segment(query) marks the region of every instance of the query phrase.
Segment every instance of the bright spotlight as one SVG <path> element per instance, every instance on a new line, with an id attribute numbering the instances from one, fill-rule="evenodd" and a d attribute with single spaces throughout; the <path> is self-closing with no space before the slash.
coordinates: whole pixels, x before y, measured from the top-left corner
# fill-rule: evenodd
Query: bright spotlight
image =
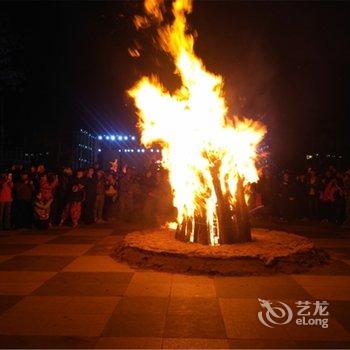
<path id="1" fill-rule="evenodd" d="M 98 152 L 101 152 L 101 149 L 99 147 Z"/>
<path id="2" fill-rule="evenodd" d="M 124 136 L 124 140 L 128 140 L 128 137 L 126 136 Z"/>
<path id="3" fill-rule="evenodd" d="M 132 136 L 131 139 L 134 140 L 135 140 L 135 136 Z"/>
<path id="4" fill-rule="evenodd" d="M 102 140 L 103 138 L 100 134 L 98 137 L 98 140 Z"/>
<path id="5" fill-rule="evenodd" d="M 112 142 L 113 141 L 115 140 L 115 136 L 113 134 L 111 137 Z"/>
<path id="6" fill-rule="evenodd" d="M 106 140 L 109 140 L 111 138 L 108 136 L 106 136 Z"/>

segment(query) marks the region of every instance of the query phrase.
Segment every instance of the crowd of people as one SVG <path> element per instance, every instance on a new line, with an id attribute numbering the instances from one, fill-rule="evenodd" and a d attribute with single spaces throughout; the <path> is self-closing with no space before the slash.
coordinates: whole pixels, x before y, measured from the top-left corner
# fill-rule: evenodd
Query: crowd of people
<path id="1" fill-rule="evenodd" d="M 338 224 L 344 224 L 348 225 L 350 222 L 350 170 L 344 172 L 338 171 L 334 166 L 329 166 L 326 170 L 317 172 L 311 168 L 304 172 L 293 176 L 288 172 L 283 172 L 279 177 L 270 171 L 263 171 L 258 182 L 254 188 L 253 200 L 260 202 L 263 208 L 263 215 L 267 217 L 274 217 L 282 220 L 291 221 L 296 219 L 303 220 L 326 221 Z"/>
<path id="2" fill-rule="evenodd" d="M 52 226 L 70 225 L 76 227 L 81 223 L 88 224 L 104 222 L 117 219 L 127 222 L 136 221 L 141 222 L 145 225 L 156 225 L 174 213 L 171 204 L 171 191 L 165 180 L 165 172 L 153 166 L 146 170 L 141 172 L 132 167 L 124 166 L 121 171 L 104 171 L 96 167 L 91 167 L 86 170 L 79 169 L 75 172 L 69 167 L 64 167 L 61 173 L 48 172 L 43 164 L 26 170 L 21 166 L 13 166 L 11 170 L 0 175 L 0 229 L 6 230 L 10 229 L 33 228 L 46 229 Z"/>
<path id="3" fill-rule="evenodd" d="M 13 166 L 10 172 L 0 174 L 0 229 L 17 229 L 34 227 L 44 229 L 54 226 L 70 225 L 76 227 L 81 223 L 88 224 L 104 222 L 115 219 L 127 222 L 138 222 L 144 225 L 159 225 L 167 221 L 174 220 L 176 213 L 172 205 L 171 194 L 166 172 L 152 163 L 147 169 L 141 171 L 125 165 L 122 169 L 106 171 L 93 167 L 83 170 L 79 169 L 75 172 L 69 167 L 63 168 L 61 172 L 48 172 L 43 164 L 26 170 L 21 166 Z M 304 173 L 292 176 L 288 171 L 278 175 L 266 169 L 262 171 L 258 182 L 250 187 L 249 207 L 252 212 L 267 218 L 276 218 L 283 221 L 308 220 L 328 221 L 338 224 L 350 224 L 350 171 L 340 172 L 331 166 L 326 171 L 320 172 L 310 169 Z"/>

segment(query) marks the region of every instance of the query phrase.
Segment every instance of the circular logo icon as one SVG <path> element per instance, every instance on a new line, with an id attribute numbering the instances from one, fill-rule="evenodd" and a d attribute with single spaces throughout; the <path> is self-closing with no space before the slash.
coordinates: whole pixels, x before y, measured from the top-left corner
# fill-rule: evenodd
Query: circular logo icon
<path id="1" fill-rule="evenodd" d="M 267 327 L 272 328 L 276 325 L 281 325 L 288 324 L 292 319 L 293 313 L 290 307 L 286 304 L 280 301 L 274 302 L 267 300 L 262 299 L 258 299 L 263 310 L 258 313 L 258 318 L 261 323 Z"/>

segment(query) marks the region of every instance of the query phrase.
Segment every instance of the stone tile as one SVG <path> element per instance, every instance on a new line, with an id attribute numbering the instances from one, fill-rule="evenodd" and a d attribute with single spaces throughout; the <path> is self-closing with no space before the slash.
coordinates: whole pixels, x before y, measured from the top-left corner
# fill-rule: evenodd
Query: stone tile
<path id="1" fill-rule="evenodd" d="M 295 349 L 299 348 L 299 349 L 303 349 L 306 347 L 297 347 L 296 342 L 286 339 L 281 340 L 275 339 L 277 340 L 265 339 L 228 339 L 230 349 Z"/>
<path id="2" fill-rule="evenodd" d="M 81 336 L 83 337 L 88 335 L 91 337 L 98 337 L 102 332 L 110 316 L 109 314 L 58 314 L 54 319 L 53 323 L 50 323 L 46 330 L 46 334 L 49 335 L 74 336 Z"/>
<path id="3" fill-rule="evenodd" d="M 120 297 L 71 297 L 69 302 L 63 307 L 62 312 L 68 314 L 72 313 L 73 314 L 112 314 L 114 310 L 120 299 Z"/>
<path id="4" fill-rule="evenodd" d="M 220 307 L 217 298 L 203 298 L 197 297 L 189 298 L 185 298 L 171 297 L 168 309 L 168 314 L 189 315 L 193 314 L 198 315 L 198 314 L 205 315 L 213 315 L 220 314 Z"/>
<path id="5" fill-rule="evenodd" d="M 317 276 L 293 275 L 293 277 L 314 299 L 319 300 L 342 300 L 346 301 L 349 300 L 350 290 L 350 276 Z"/>
<path id="6" fill-rule="evenodd" d="M 121 264 L 116 261 L 108 256 L 81 256 L 76 259 L 70 264 L 63 269 L 63 271 L 80 272 L 113 272 L 128 271 L 132 271 L 127 265 Z"/>
<path id="7" fill-rule="evenodd" d="M 2 335 L 48 335 L 49 329 L 52 324 L 53 320 L 51 314 L 42 314 L 38 313 L 34 316 L 29 314 L 25 315 L 21 313 L 6 312 L 0 316 L 0 329 Z"/>
<path id="8" fill-rule="evenodd" d="M 116 308 L 115 313 L 140 313 L 147 314 L 145 313 L 156 314 L 165 314 L 168 306 L 169 300 L 168 298 L 156 297 L 151 297 L 145 296 L 143 297 L 123 297 L 118 304 Z"/>
<path id="9" fill-rule="evenodd" d="M 66 236 L 92 236 L 100 238 L 112 234 L 114 230 L 112 229 L 94 228 L 86 227 L 82 227 L 84 228 L 79 228 L 73 229 L 63 235 Z"/>
<path id="10" fill-rule="evenodd" d="M 44 244 L 35 247 L 29 250 L 26 250 L 25 255 L 29 255 L 50 256 L 79 256 L 83 254 L 89 250 L 93 245 L 91 244 Z"/>
<path id="11" fill-rule="evenodd" d="M 322 239 L 313 239 L 313 241 L 316 246 L 316 247 L 333 249 L 334 248 L 350 248 L 350 240 L 348 239 L 325 238 L 320 238 Z"/>
<path id="12" fill-rule="evenodd" d="M 199 297 L 187 298 L 179 298 L 175 297 L 170 299 L 167 317 L 166 319 L 165 336 L 167 338 L 226 338 L 226 333 L 217 298 L 203 298 Z"/>
<path id="13" fill-rule="evenodd" d="M 92 244 L 97 243 L 95 242 L 99 240 L 99 236 L 90 236 L 86 235 L 84 236 L 78 235 L 80 236 L 72 235 L 62 235 L 48 242 L 50 244 Z"/>
<path id="14" fill-rule="evenodd" d="M 24 283 L 18 282 L 6 282 L 4 283 L 0 282 L 0 295 L 27 295 L 31 293 L 41 286 L 44 282 L 22 282 Z"/>
<path id="15" fill-rule="evenodd" d="M 235 298 L 229 299 L 219 299 L 221 310 L 225 325 L 226 331 L 228 338 L 239 339 L 260 339 L 258 340 L 275 339 L 284 340 L 289 338 L 285 327 L 279 327 L 277 331 L 275 328 L 269 328 L 261 324 L 258 319 L 258 313 L 261 309 L 257 299 L 241 299 Z"/>
<path id="16" fill-rule="evenodd" d="M 135 297 L 140 296 L 166 297 L 170 296 L 171 287 L 171 283 L 169 282 L 162 283 L 156 282 L 143 282 L 145 283 L 131 281 L 128 286 L 125 292 L 125 296 Z"/>
<path id="17" fill-rule="evenodd" d="M 17 303 L 23 298 L 22 296 L 6 295 L 1 295 L 0 298 L 0 314 L 1 314 L 6 311 L 12 307 Z"/>
<path id="18" fill-rule="evenodd" d="M 225 328 L 222 317 L 220 313 L 211 314 L 207 314 L 204 312 L 197 312 L 184 315 L 180 314 L 168 314 L 166 318 L 166 322 L 164 334 L 164 337 L 169 338 L 227 338 Z"/>
<path id="19" fill-rule="evenodd" d="M 59 272 L 52 278 L 50 282 L 66 283 L 67 284 L 76 282 L 81 283 L 96 283 L 96 284 L 105 282 L 112 283 L 129 283 L 132 278 L 133 273 L 125 272 Z"/>
<path id="20" fill-rule="evenodd" d="M 298 340 L 321 341 L 330 341 L 328 342 L 337 341 L 345 341 L 350 342 L 350 333 L 345 330 L 335 319 L 331 317 L 328 324 L 328 328 L 324 328 L 317 326 L 299 326 L 292 322 L 285 327 L 287 331 L 289 338 L 294 341 Z"/>
<path id="21" fill-rule="evenodd" d="M 14 255 L 0 255 L 0 263 L 7 260 L 11 259 L 13 256 Z"/>
<path id="22" fill-rule="evenodd" d="M 327 251 L 330 255 L 336 259 L 342 259 L 340 260 L 346 259 L 350 259 L 350 249 L 348 248 L 330 248 L 332 249 L 327 249 Z"/>
<path id="23" fill-rule="evenodd" d="M 140 337 L 101 337 L 95 346 L 96 349 L 160 349 L 162 344 L 162 338 Z"/>
<path id="24" fill-rule="evenodd" d="M 350 310 L 350 302 L 349 300 L 345 301 L 338 301 L 332 300 L 328 303 L 330 303 L 329 308 L 329 312 L 331 316 L 332 317 L 336 319 L 349 333 L 350 331 L 350 324 L 349 320 Z"/>
<path id="25" fill-rule="evenodd" d="M 168 298 L 146 297 L 123 297 L 116 307 L 103 333 L 104 336 L 138 337 L 162 337 L 165 323 L 165 315 L 168 303 Z"/>
<path id="26" fill-rule="evenodd" d="M 13 244 L 17 245 L 21 244 L 28 245 L 39 244 L 43 244 L 55 238 L 56 237 L 52 235 L 42 234 L 16 234 L 5 237 L 1 237 L 0 240 L 0 244 Z"/>
<path id="27" fill-rule="evenodd" d="M 32 314 L 40 313 L 41 314 L 51 314 L 55 315 L 63 311 L 67 304 L 71 301 L 71 297 L 43 296 L 26 296 L 18 303 L 11 309 L 11 313 Z"/>
<path id="28" fill-rule="evenodd" d="M 196 284 L 212 284 L 214 280 L 214 277 L 210 276 L 198 275 L 192 275 L 178 274 L 174 274 L 173 273 L 172 278 L 173 283 L 177 283 Z"/>
<path id="29" fill-rule="evenodd" d="M 109 320 L 103 332 L 103 336 L 112 337 L 146 337 L 161 338 L 163 335 L 165 323 L 165 314 L 159 313 L 140 313 L 127 313 L 116 310 L 112 315 Z"/>
<path id="30" fill-rule="evenodd" d="M 65 256 L 30 256 L 23 255 L 17 256 L 5 261 L 0 264 L 0 270 L 5 271 L 59 271 L 75 259 L 75 257 Z"/>
<path id="31" fill-rule="evenodd" d="M 320 275 L 329 276 L 327 275 L 334 276 L 350 276 L 350 266 L 343 261 L 332 258 L 329 262 L 329 263 L 323 266 L 315 267 L 304 273 L 304 275 Z"/>
<path id="32" fill-rule="evenodd" d="M 350 347 L 350 342 L 334 341 L 309 341 L 305 340 L 303 341 L 295 341 L 295 348 L 298 349 L 349 349 Z"/>
<path id="33" fill-rule="evenodd" d="M 109 235 L 111 236 L 107 236 L 98 241 L 98 245 L 113 246 L 117 245 L 119 243 L 123 240 L 123 237 L 115 236 Z"/>
<path id="34" fill-rule="evenodd" d="M 62 227 L 54 226 L 46 230 L 29 229 L 25 229 L 19 232 L 21 232 L 20 235 L 30 235 L 49 236 L 56 236 L 61 235 L 68 232 L 69 231 L 73 229 L 68 227 Z"/>
<path id="35" fill-rule="evenodd" d="M 103 245 L 101 245 L 97 244 L 93 246 L 83 255 L 90 256 L 88 255 L 98 256 L 102 255 L 110 256 L 113 252 L 115 250 L 115 246 Z"/>
<path id="36" fill-rule="evenodd" d="M 228 340 L 224 339 L 218 339 L 196 338 L 163 338 L 163 344 L 162 348 L 167 349 L 228 349 L 230 348 Z"/>
<path id="37" fill-rule="evenodd" d="M 42 285 L 39 289 L 35 291 L 35 295 L 82 296 L 118 296 L 123 295 L 133 274 L 124 272 L 116 273 L 105 272 L 97 273 L 93 273 L 83 272 L 79 273 L 75 272 L 61 272 L 49 281 Z"/>
<path id="38" fill-rule="evenodd" d="M 84 336 L 86 337 L 58 336 L 21 336 L 23 335 L 8 336 L 0 335 L 0 348 L 13 349 L 89 349 L 93 348 L 98 338 Z"/>
<path id="39" fill-rule="evenodd" d="M 161 272 L 149 271 L 148 270 L 144 271 L 137 270 L 134 274 L 132 280 L 133 283 L 151 283 L 149 282 L 156 283 L 167 283 L 165 284 L 171 283 L 173 275 L 170 273 Z"/>
<path id="40" fill-rule="evenodd" d="M 172 286 L 171 295 L 173 297 L 190 297 L 188 298 L 194 297 L 215 298 L 216 296 L 216 292 L 213 281 L 211 281 L 207 283 L 179 283 L 173 282 Z"/>
<path id="41" fill-rule="evenodd" d="M 0 271 L 0 280 L 4 283 L 9 283 L 16 282 L 20 283 L 31 282 L 42 282 L 46 281 L 56 275 L 57 272 L 37 271 Z"/>
<path id="42" fill-rule="evenodd" d="M 10 255 L 11 256 L 25 252 L 37 246 L 34 244 L 0 244 L 0 256 L 6 256 Z M 7 260 L 6 258 L 3 260 Z"/>
<path id="43" fill-rule="evenodd" d="M 36 289 L 42 285 L 45 281 L 49 279 L 57 273 L 55 272 L 48 272 L 26 271 L 28 272 L 20 271 L 0 271 L 0 295 L 27 295 L 31 293 Z"/>
<path id="44" fill-rule="evenodd" d="M 298 300 L 310 298 L 308 294 L 292 277 L 284 275 L 277 275 L 275 276 L 262 276 L 240 277 L 218 277 L 214 279 L 214 283 L 216 290 L 217 296 L 223 298 L 236 298 L 240 299 L 245 298 L 251 298 L 258 299 L 256 298 L 269 299 L 294 299 Z"/>
<path id="45" fill-rule="evenodd" d="M 11 312 L 18 313 L 50 313 L 55 315 L 59 313 L 70 314 L 112 314 L 120 298 L 116 297 L 81 297 L 59 296 L 27 296 L 20 301 L 13 307 L 11 308 Z"/>

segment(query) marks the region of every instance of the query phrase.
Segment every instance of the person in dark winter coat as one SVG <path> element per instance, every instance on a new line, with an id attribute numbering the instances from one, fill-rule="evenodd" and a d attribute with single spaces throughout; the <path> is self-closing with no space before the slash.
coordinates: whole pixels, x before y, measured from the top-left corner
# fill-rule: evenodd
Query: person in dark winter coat
<path id="1" fill-rule="evenodd" d="M 85 192 L 85 200 L 83 204 L 83 219 L 85 224 L 91 224 L 95 222 L 95 206 L 97 191 L 97 181 L 94 172 L 94 168 L 89 168 L 85 177 L 83 181 Z"/>
<path id="2" fill-rule="evenodd" d="M 15 188 L 16 192 L 17 208 L 15 218 L 15 224 L 16 228 L 31 228 L 32 224 L 32 202 L 34 190 L 34 186 L 30 179 L 28 174 L 25 173 L 21 175 L 21 180 L 16 184 Z"/>
<path id="3" fill-rule="evenodd" d="M 81 205 L 85 198 L 84 184 L 83 179 L 83 171 L 78 170 L 76 176 L 72 182 L 71 188 L 69 192 L 68 202 L 66 205 L 61 218 L 60 226 L 62 226 L 67 220 L 69 218 L 71 219 L 73 228 L 78 226 L 78 225 L 81 214 Z"/>

